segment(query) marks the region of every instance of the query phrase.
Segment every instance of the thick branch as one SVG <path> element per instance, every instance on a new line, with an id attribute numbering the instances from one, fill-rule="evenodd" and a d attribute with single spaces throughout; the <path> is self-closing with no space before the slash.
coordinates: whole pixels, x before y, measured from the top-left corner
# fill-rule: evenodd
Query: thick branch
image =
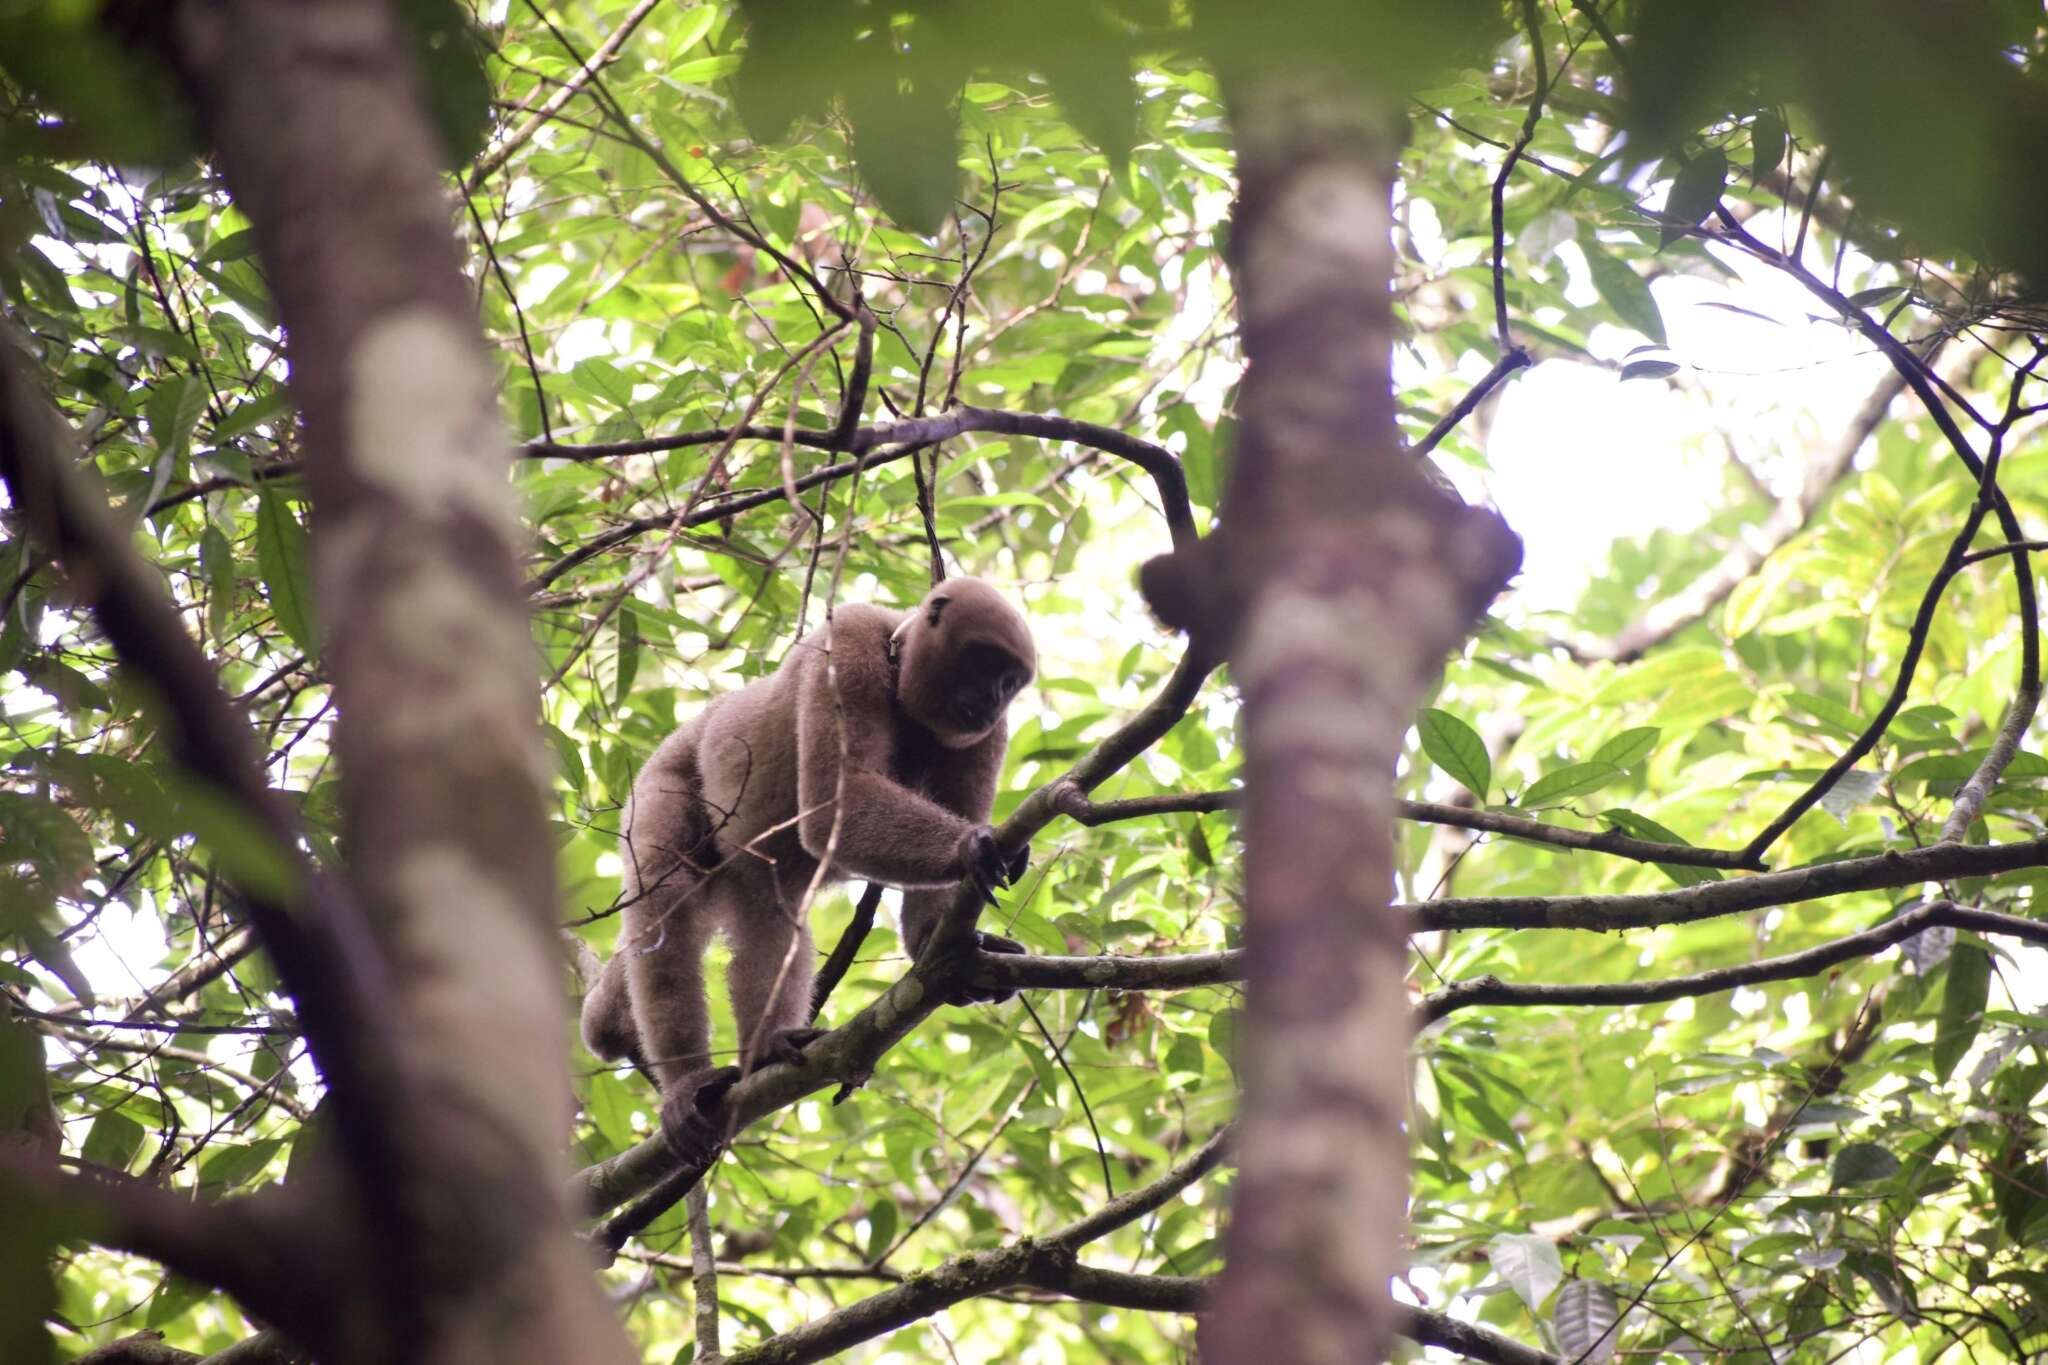
<path id="1" fill-rule="evenodd" d="M 1462 1321 L 1443 1313 L 1415 1309 L 1409 1311 L 1400 1332 L 1420 1345 L 1439 1347 L 1469 1359 L 1499 1365 L 1567 1365 L 1564 1358 L 1524 1345 L 1490 1329 Z"/>
<path id="2" fill-rule="evenodd" d="M 821 1360 L 933 1314 L 954 1303 L 1014 1285 L 1026 1285 L 1096 1302 L 1145 1310 L 1193 1312 L 1198 1308 L 1209 1282 L 1195 1277 L 1158 1277 L 1090 1269 L 1077 1264 L 1077 1249 L 1160 1207 L 1214 1167 L 1228 1149 L 1233 1130 L 1225 1129 L 1156 1181 L 1126 1195 L 1043 1239 L 1026 1239 L 995 1250 L 963 1254 L 877 1294 L 727 1357 L 728 1365 L 796 1365 Z"/>
<path id="3" fill-rule="evenodd" d="M 1242 949 L 1216 952 L 1157 956 L 1054 956 L 978 953 L 970 982 L 979 989 L 1176 990 L 1242 981 L 1244 974 Z"/>
<path id="4" fill-rule="evenodd" d="M 22 1152 L 0 1150 L 0 1201 L 17 1210 L 45 1202 L 64 1208 L 91 1242 L 152 1260 L 192 1279 L 224 1289 L 257 1312 L 273 1318 L 304 1313 L 303 1299 L 326 1293 L 307 1285 L 276 1249 L 283 1245 L 304 1246 L 316 1233 L 289 1217 L 280 1201 L 281 1191 L 216 1203 L 191 1199 L 104 1167 L 87 1167 L 77 1174 L 57 1174 Z"/>
<path id="5" fill-rule="evenodd" d="M 1483 1005 L 1514 1007 L 1628 1005 L 1648 1004 L 1717 993 L 1745 986 L 1812 976 L 1841 963 L 1870 956 L 1932 927 L 1947 926 L 2048 945 L 2048 922 L 1940 901 L 1914 907 L 1877 926 L 1793 954 L 1672 978 L 1616 983 L 1580 984 L 1507 983 L 1491 974 L 1463 981 L 1425 997 L 1418 1008 L 1418 1023 L 1429 1024 L 1458 1010 Z"/>
<path id="6" fill-rule="evenodd" d="M 143 1331 L 117 1340 L 77 1358 L 71 1365 L 306 1365 L 311 1357 L 271 1330 L 260 1332 L 212 1355 L 202 1355 L 172 1347 L 165 1343 L 161 1331 Z"/>
<path id="7" fill-rule="evenodd" d="M 1959 877 L 1985 876 L 2048 864 L 2048 839 L 1993 845 L 1944 844 L 1695 885 L 1660 893 L 1625 895 L 1472 897 L 1393 907 L 1395 913 L 1412 914 L 1419 930 L 1449 931 L 1485 928 L 1564 928 L 1609 931 L 1682 923 L 1855 892 L 1908 886 Z"/>

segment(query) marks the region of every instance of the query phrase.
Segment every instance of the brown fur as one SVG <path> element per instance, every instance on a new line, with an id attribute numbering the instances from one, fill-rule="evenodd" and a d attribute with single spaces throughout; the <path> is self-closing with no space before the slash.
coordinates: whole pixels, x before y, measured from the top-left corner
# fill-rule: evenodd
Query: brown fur
<path id="1" fill-rule="evenodd" d="M 825 881 L 854 877 L 905 887 L 905 937 L 914 955 L 946 902 L 942 889 L 987 869 L 989 814 L 1008 738 L 1002 712 L 1015 688 L 991 684 L 991 675 L 1028 680 L 1036 659 L 1025 618 L 989 585 L 967 578 L 940 584 L 910 614 L 862 604 L 840 607 L 830 625 L 802 638 L 773 674 L 714 701 L 665 740 L 641 770 L 624 817 L 625 905 L 618 949 L 584 1002 L 581 1025 L 586 1045 L 600 1058 L 628 1057 L 652 1073 L 664 1093 L 664 1128 L 712 1073 L 702 957 L 714 929 L 725 932 L 732 950 L 728 981 L 742 1048 L 749 1056 L 790 1055 L 777 1041 L 804 1034 L 815 962 L 801 900 L 832 843 Z"/>

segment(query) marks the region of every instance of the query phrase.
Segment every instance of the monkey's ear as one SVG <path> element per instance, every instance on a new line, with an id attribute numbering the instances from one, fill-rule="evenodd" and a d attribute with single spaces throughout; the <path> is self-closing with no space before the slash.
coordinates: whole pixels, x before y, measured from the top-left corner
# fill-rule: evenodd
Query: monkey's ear
<path id="1" fill-rule="evenodd" d="M 927 610 L 927 623 L 934 627 L 939 624 L 942 612 L 950 599 L 942 597 L 935 597 L 929 602 Z"/>

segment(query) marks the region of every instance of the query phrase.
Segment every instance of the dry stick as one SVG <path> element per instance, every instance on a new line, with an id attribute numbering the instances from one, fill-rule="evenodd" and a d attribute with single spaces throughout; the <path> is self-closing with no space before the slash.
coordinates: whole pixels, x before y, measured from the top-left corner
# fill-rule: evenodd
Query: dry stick
<path id="1" fill-rule="evenodd" d="M 599 45 L 568 80 L 564 81 L 531 115 L 496 145 L 478 156 L 464 185 L 466 193 L 475 194 L 489 177 L 494 174 L 554 115 L 567 105 L 600 70 L 611 62 L 625 42 L 662 0 L 641 0 Z"/>
<path id="2" fill-rule="evenodd" d="M 1891 687 L 1880 709 L 1860 734 L 1815 781 L 1799 793 L 1743 850 L 1746 856 L 1758 857 L 1809 809 L 1821 800 L 1854 765 L 1873 750 L 1903 707 L 1934 621 L 1935 612 L 1948 584 L 1961 569 L 1965 555 L 1990 507 L 1981 495 L 1947 550 L 1941 565 L 1930 580 L 1919 604 Z"/>
<path id="3" fill-rule="evenodd" d="M 855 309 L 834 296 L 828 287 L 806 265 L 783 252 L 750 224 L 726 216 L 670 159 L 665 152 L 645 135 L 593 68 L 589 78 L 590 87 L 602 110 L 616 125 L 622 138 L 636 148 L 714 223 L 774 260 L 791 279 L 803 282 L 814 294 L 814 300 L 842 323 L 856 322 Z M 527 0 L 528 8 L 573 57 L 577 50 L 568 37 L 556 26 L 536 0 Z"/>
<path id="4" fill-rule="evenodd" d="M 1025 1239 L 991 1251 L 963 1254 L 893 1287 L 727 1357 L 729 1365 L 797 1365 L 822 1360 L 935 1313 L 965 1299 L 1010 1286 L 1029 1285 L 1092 1301 L 1137 1307 L 1194 1311 L 1207 1287 L 1207 1280 L 1190 1277 L 1132 1275 L 1080 1267 L 1076 1258 L 1080 1248 L 1163 1206 L 1217 1165 L 1227 1153 L 1235 1127 L 1225 1127 L 1188 1158 L 1155 1181 L 1105 1204 L 1101 1209 L 1041 1239 Z"/>
<path id="5" fill-rule="evenodd" d="M 1505 192 L 1515 167 L 1523 158 L 1538 128 L 1550 81 L 1536 0 L 1522 0 L 1522 12 L 1536 69 L 1536 88 L 1518 137 L 1505 156 L 1491 187 L 1492 283 L 1497 337 L 1502 353 L 1490 369 L 1408 452 L 1417 459 L 1427 456 L 1510 374 L 1533 363 L 1529 352 L 1514 341 L 1509 322 L 1505 268 Z"/>
<path id="6" fill-rule="evenodd" d="M 2048 551 L 2048 541 L 2038 540 L 2030 540 L 2014 543 L 2008 543 L 1973 551 L 1964 557 L 1965 566 L 1971 565 L 2004 555 L 2011 554 L 2022 550 L 2031 551 Z"/>
<path id="7" fill-rule="evenodd" d="M 1549 846 L 1608 854 L 1640 862 L 1739 870 L 1762 870 L 1763 864 L 1745 861 L 1740 851 L 1667 844 L 1628 836 L 1617 830 L 1586 832 L 1553 825 L 1538 820 L 1491 811 L 1473 810 L 1442 803 L 1399 800 L 1395 803 L 1398 818 L 1492 833 Z M 1112 821 L 1178 813 L 1209 813 L 1237 809 L 1243 796 L 1240 791 L 1156 795 L 1096 803 L 1071 788 L 1060 797 L 1060 811 L 1084 826 L 1092 827 Z"/>
<path id="8" fill-rule="evenodd" d="M 1959 877 L 1983 876 L 2048 865 L 2048 838 L 1993 845 L 1939 844 L 1701 884 L 1664 892 L 1628 895 L 1524 896 L 1455 898 L 1392 906 L 1392 913 L 1410 916 L 1417 931 L 1566 928 L 1606 932 L 1678 924 L 1855 892 L 1905 887 Z"/>
<path id="9" fill-rule="evenodd" d="M 1887 357 L 1912 388 L 1955 454 L 1980 484 L 1980 503 L 1988 493 L 2007 543 L 2020 544 L 2026 539 L 2009 499 L 1994 481 L 1985 480 L 1985 467 L 1930 382 L 1925 364 L 1900 340 L 1842 294 L 1807 270 L 1803 264 L 1755 238 L 1720 204 L 1713 212 L 1727 234 L 1716 237 L 1784 270 L 1812 294 L 1826 302 Z M 2018 702 L 2040 694 L 2039 611 L 2028 552 L 2014 550 L 2015 581 L 2022 622 L 2022 658 L 2020 686 L 2006 724 L 2023 728 L 2031 715 L 2019 715 Z M 1833 769 L 1765 829 L 1744 850 L 1758 857 L 1830 787 L 1839 774 Z"/>
<path id="10" fill-rule="evenodd" d="M 490 237 L 472 196 L 465 194 L 463 203 L 477 234 L 478 242 L 514 316 L 524 363 L 532 383 L 543 439 L 552 440 L 554 435 L 545 388 L 536 358 L 523 306 L 498 256 L 495 244 Z"/>
<path id="11" fill-rule="evenodd" d="M 1513 1007 L 1639 1005 L 1719 993 L 1743 986 L 1808 977 L 1841 963 L 1870 956 L 1930 928 L 1947 926 L 2048 945 L 2048 922 L 1940 901 L 1916 906 L 1875 927 L 1788 955 L 1678 977 L 1619 983 L 1579 984 L 1508 983 L 1490 974 L 1462 981 L 1424 997 L 1417 1011 L 1418 1026 L 1432 1023 L 1457 1010 L 1484 1005 Z"/>

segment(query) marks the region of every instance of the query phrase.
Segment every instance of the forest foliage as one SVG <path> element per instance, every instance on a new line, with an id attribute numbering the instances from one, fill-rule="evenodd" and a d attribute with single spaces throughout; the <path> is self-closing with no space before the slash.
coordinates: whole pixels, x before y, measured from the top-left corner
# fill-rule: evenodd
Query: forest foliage
<path id="1" fill-rule="evenodd" d="M 1996 547 L 2048 525 L 2039 277 L 2044 113 L 2039 6 L 1981 4 L 1969 23 L 1873 22 L 1858 7 L 1512 5 L 1410 30 L 1395 277 L 1404 435 L 1464 492 L 1486 497 L 1485 414 L 1440 428 L 1477 376 L 1533 362 L 1671 388 L 1728 472 L 1716 506 L 1645 509 L 1568 612 L 1502 599 L 1409 735 L 1397 899 L 1415 909 L 1411 1299 L 1568 1357 L 2026 1360 L 2048 1340 L 2047 1004 L 2040 989 L 2048 756 L 2021 714 L 2016 749 L 1946 846 L 1943 825 L 2039 675 L 2029 559 Z M 1228 259 L 1235 154 L 1216 73 L 1177 5 L 1040 4 L 958 32 L 911 5 L 892 36 L 849 5 L 587 3 L 466 10 L 403 3 L 454 165 L 452 212 L 499 380 L 523 508 L 565 938 L 601 956 L 616 935 L 618 809 L 647 753 L 704 700 L 764 674 L 836 601 L 914 602 L 934 563 L 1001 582 L 1032 613 L 1040 679 L 1015 709 L 999 820 L 1159 694 L 1184 647 L 1143 610 L 1134 568 L 1170 543 L 1158 485 L 1114 450 L 987 425 L 871 461 L 830 449 L 861 336 L 827 301 L 874 311 L 870 425 L 977 407 L 1117 430 L 1173 453 L 1199 529 L 1212 527 L 1231 455 L 1239 353 Z M 289 367 L 252 232 L 137 56 L 81 6 L 0 13 L 0 292 L 112 504 L 259 734 L 320 859 L 344 860 Z M 167 763 L 155 704 L 9 509 L 0 524 L 0 1068 L 1 1126 L 27 1127 L 45 1074 L 69 1156 L 211 1200 L 287 1181 L 321 1099 L 287 996 L 239 926 L 237 890 L 280 876 L 262 842 Z M 728 1345 L 740 1348 L 960 1255 L 1051 1232 L 1169 1170 L 1231 1122 L 1238 984 L 1174 991 L 1056 989 L 936 1016 L 888 1052 L 864 1088 L 806 1099 L 749 1128 L 710 1181 Z M 1227 800 L 1138 819 L 1054 823 L 986 926 L 1050 955 L 1224 953 L 1241 941 L 1240 872 Z M 1671 279 L 1706 281 L 1744 310 L 1737 257 L 1794 278 L 1812 307 L 1918 380 L 1863 430 L 1756 447 L 1716 375 L 1670 345 Z M 0 1358 L 50 1334 L 62 1359 L 145 1327 L 194 1353 L 224 1349 L 253 1328 L 211 1288 L 28 1219 L 0 1221 L 0 1284 L 48 1283 L 48 1297 L 0 1292 Z M 913 1359 L 1182 1360 L 1193 1321 L 1023 1290 L 960 1302 L 892 1338 Z M 696 1327 L 681 1206 L 635 1236 L 605 1275 L 647 1360 L 689 1360 Z M 1092 796 L 1099 802 L 1232 790 L 1236 696 L 1221 674 L 1165 736 Z M 1100 1263 L 1172 1277 L 1215 1274 L 1229 1179 L 1221 1170 L 1091 1248 Z M 614 1158 L 653 1134 L 650 1088 L 578 1050 L 576 1163 Z M 1300 0 L 1270 45 L 1244 37 L 1248 6 L 1206 6 L 1211 41 L 1278 67 L 1318 22 L 1384 80 L 1364 35 Z M 886 913 L 826 1008 L 828 1024 L 876 997 L 907 965 Z M 822 952 L 849 924 L 858 886 L 822 898 L 812 918 Z M 1807 952 L 1778 978 L 1706 975 Z M 1569 424 L 1548 453 L 1562 487 L 1575 478 Z M 587 957 L 561 985 L 568 1023 Z"/>

